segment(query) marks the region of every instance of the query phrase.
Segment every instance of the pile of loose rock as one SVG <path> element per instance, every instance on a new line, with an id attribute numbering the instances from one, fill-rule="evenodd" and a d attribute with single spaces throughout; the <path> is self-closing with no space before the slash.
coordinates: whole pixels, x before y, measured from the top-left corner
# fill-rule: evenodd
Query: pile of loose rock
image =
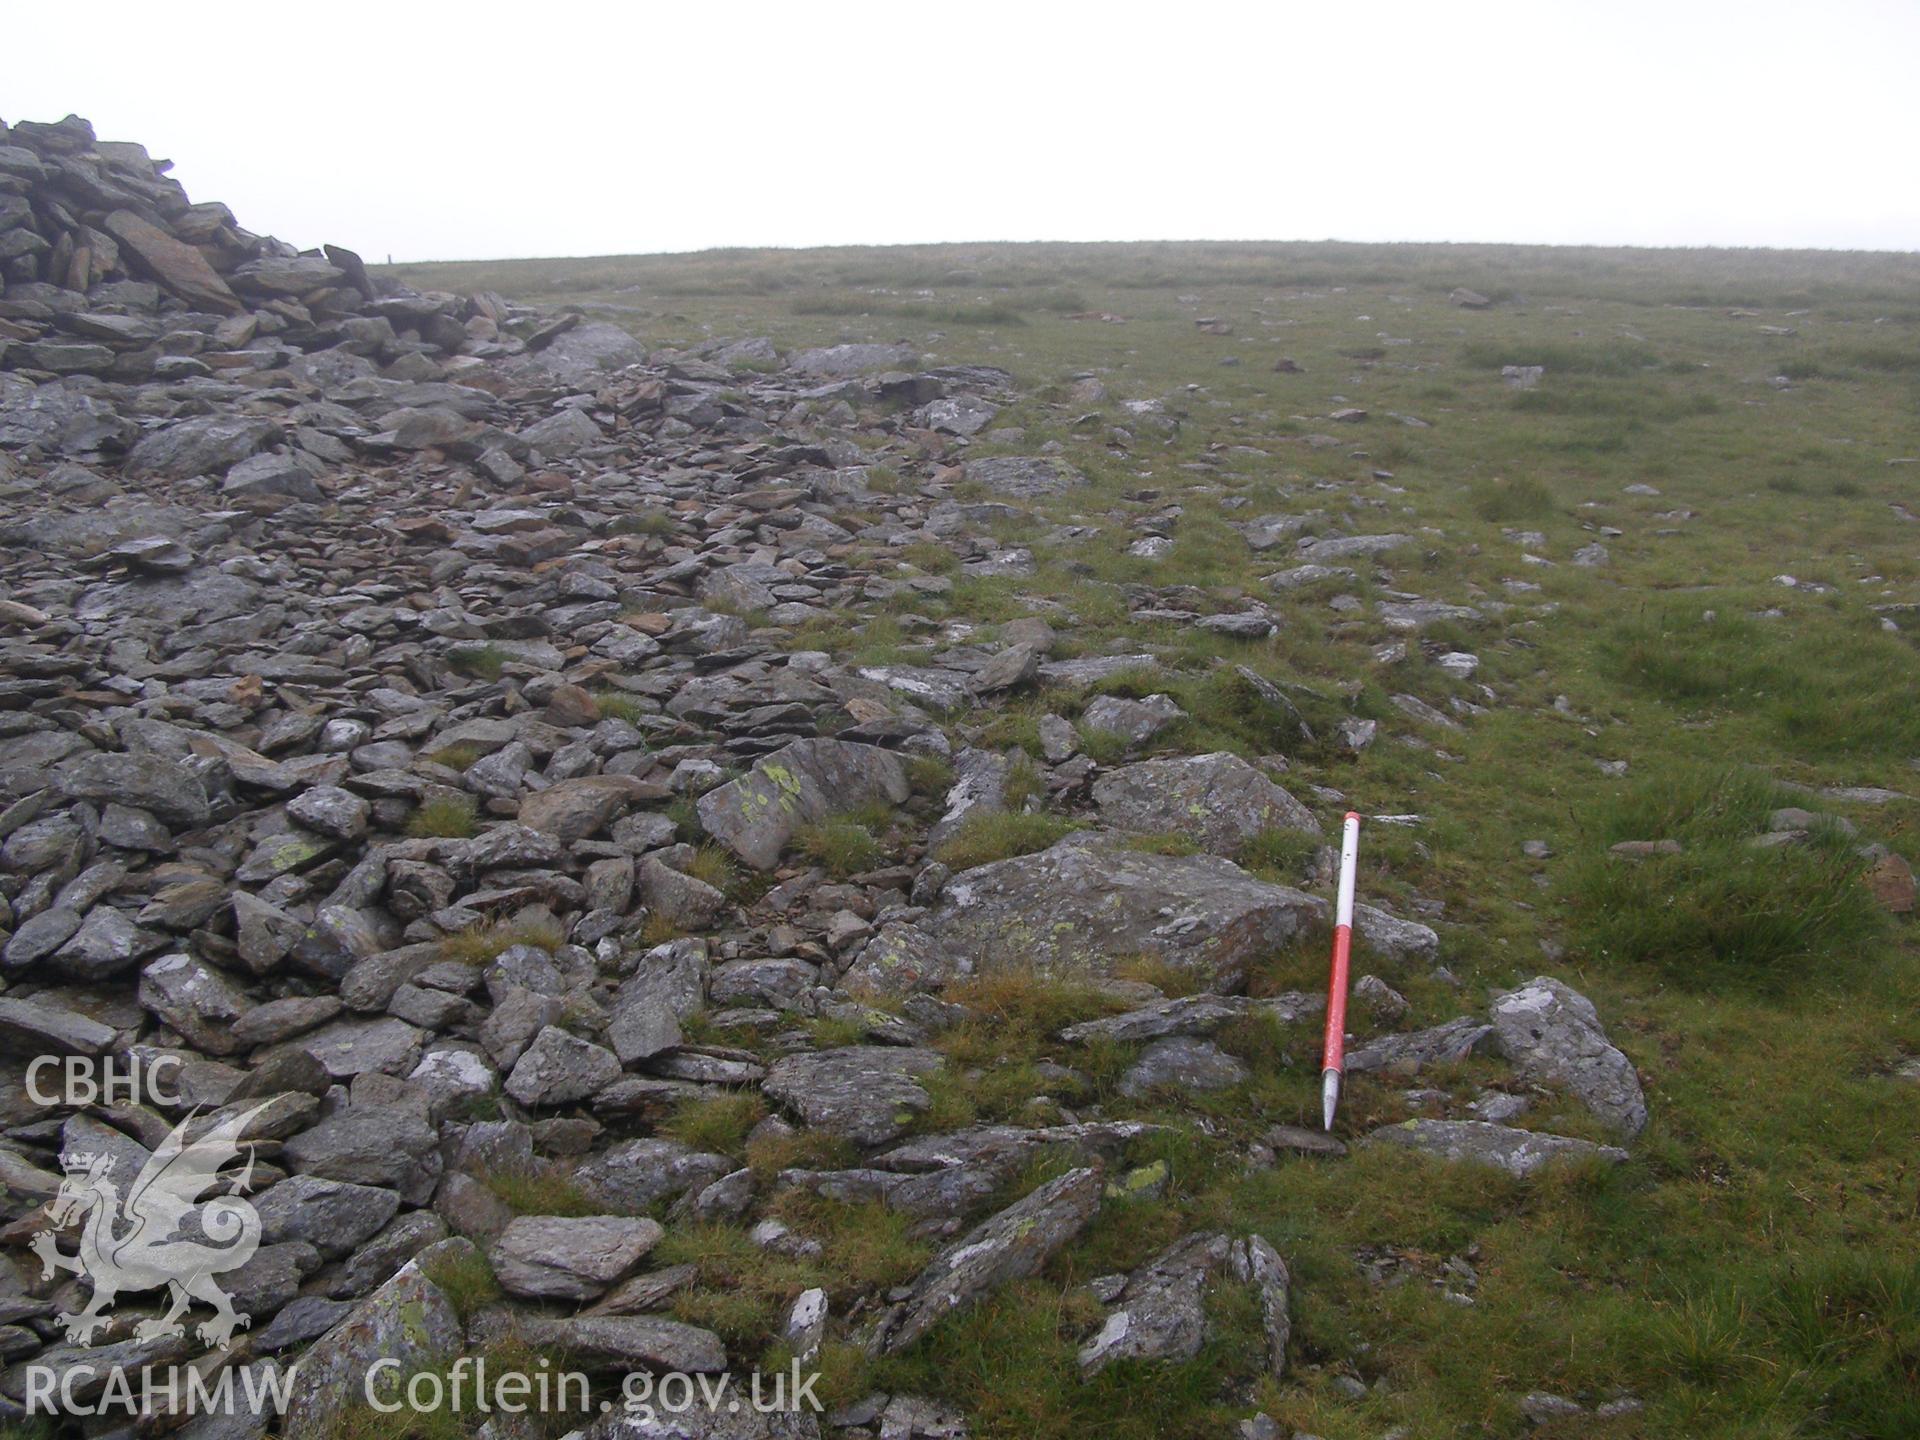
<path id="1" fill-rule="evenodd" d="M 1247 1071 L 1214 1037 L 1249 1015 L 1312 1027 L 1318 999 L 1240 995 L 1249 968 L 1325 917 L 1322 897 L 1252 877 L 1228 858 L 1263 831 L 1319 832 L 1314 815 L 1259 767 L 1232 755 L 1151 756 L 1152 739 L 1181 714 L 1168 696 L 1112 697 L 1042 723 L 1037 757 L 969 745 L 968 711 L 1154 668 L 1152 653 L 1055 659 L 1057 611 L 1041 601 L 990 644 L 912 613 L 963 574 L 1026 574 L 1033 555 L 988 530 L 1085 479 L 1050 455 L 967 460 L 968 444 L 1016 394 L 1004 371 L 924 364 L 912 347 L 847 345 L 782 355 L 763 339 L 651 354 L 622 329 L 372 279 L 349 251 L 298 252 L 188 198 L 138 146 L 105 144 L 77 119 L 0 129 L 0 1162 L 1 1407 L 20 1404 L 27 1365 L 67 1369 L 142 1364 L 301 1365 L 289 1435 L 319 1432 L 375 1357 L 429 1369 L 519 1336 L 605 1370 L 721 1372 L 756 1361 L 667 1313 L 693 1267 L 647 1267 L 665 1224 L 737 1222 L 766 1250 L 804 1255 L 816 1243 L 767 1212 L 785 1191 L 890 1206 L 943 1247 L 916 1282 L 892 1294 L 799 1296 L 787 1339 L 806 1358 L 829 1336 L 890 1354 L 1058 1251 L 1132 1183 L 1127 1149 L 1152 1126 L 1054 1109 L 1034 1124 L 924 1133 L 941 1031 L 968 1017 L 946 988 L 1007 966 L 1085 975 L 1108 985 L 1117 1013 L 1065 1032 L 1061 1056 L 1098 1037 L 1139 1045 L 1123 1094 L 1235 1085 Z M 262 1246 L 225 1284 L 250 1327 L 227 1335 L 166 1321 L 143 1296 L 86 1323 L 87 1286 L 28 1250 L 66 1180 L 108 1155 L 122 1190 L 188 1116 L 197 1135 L 242 1116 Z M 1353 1068 L 1402 1073 L 1478 1051 L 1505 1054 L 1521 1079 L 1569 1088 L 1627 1138 L 1646 1120 L 1637 1080 L 1582 998 L 1545 977 L 1450 1025 L 1362 1047 Z M 1082 1366 L 1196 1354 L 1221 1276 L 1256 1294 L 1276 1374 L 1288 1358 L 1287 1266 L 1261 1237 L 1205 1232 L 1094 1286 L 1109 1318 L 1087 1337 Z M 854 1148 L 857 1164 L 765 1175 L 656 1131 L 686 1102 L 757 1088 L 773 1106 L 762 1136 L 823 1132 Z M 929 847 L 1009 799 L 1023 761 L 1052 805 L 1087 825 L 1048 849 L 950 874 Z M 94 1107 L 31 1104 L 23 1072 L 39 1054 L 177 1060 L 177 1094 Z M 1379 1137 L 1524 1173 L 1556 1153 L 1621 1151 L 1508 1127 L 1508 1105 L 1490 1119 L 1417 1121 Z M 958 1419 L 931 1401 L 885 1395 L 825 1420 L 718 1414 L 711 1434 L 954 1434 Z M 891 814 L 885 863 L 843 879 L 795 856 L 802 830 L 853 809 Z M 863 666 L 804 644 L 806 627 L 885 615 L 925 642 L 923 664 Z M 1428 926 L 1361 907 L 1361 944 L 1399 963 L 1434 963 L 1440 940 Z M 563 1175 L 599 1214 L 516 1213 L 499 1178 Z M 464 1318 L 432 1276 L 483 1251 L 505 1297 Z M 1111 974 L 1140 956 L 1201 976 L 1205 992 L 1177 1000 Z M 1176 588 L 1130 596 L 1136 610 L 1203 615 L 1206 597 Z M 995 1213 L 994 1199 L 1041 1158 L 1065 1173 Z M 1166 856 L 1124 844 L 1128 832 L 1188 834 L 1201 853 Z M 951 575 L 906 564 L 904 550 L 933 545 L 953 554 Z M 728 890 L 711 847 L 766 883 Z M 858 1042 L 821 1047 L 808 1026 L 826 1019 Z M 1288 697 L 1247 670 L 1284 721 Z M 616 1415 L 592 1434 L 644 1433 Z"/>

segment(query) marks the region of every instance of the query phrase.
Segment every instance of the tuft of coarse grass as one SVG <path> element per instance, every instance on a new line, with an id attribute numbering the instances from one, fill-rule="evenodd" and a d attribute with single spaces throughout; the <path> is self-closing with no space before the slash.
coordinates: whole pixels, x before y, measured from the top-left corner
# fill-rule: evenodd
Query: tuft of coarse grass
<path id="1" fill-rule="evenodd" d="M 616 691 L 598 691 L 593 697 L 603 719 L 617 719 L 634 725 L 648 714 L 646 707 L 634 698 Z"/>
<path id="2" fill-rule="evenodd" d="M 558 921 L 548 916 L 522 917 L 479 925 L 443 938 L 438 947 L 441 958 L 476 965 L 488 963 L 510 947 L 523 944 L 551 951 L 565 943 L 565 933 Z"/>
<path id="3" fill-rule="evenodd" d="M 747 1135 L 767 1115 L 767 1106 L 759 1095 L 751 1093 L 729 1093 L 685 1102 L 658 1128 L 661 1134 L 698 1150 L 733 1156 L 744 1154 Z"/>
<path id="4" fill-rule="evenodd" d="M 906 767 L 908 781 L 914 796 L 936 798 L 943 797 L 953 784 L 953 770 L 949 763 L 934 756 L 907 756 Z"/>
<path id="5" fill-rule="evenodd" d="M 1549 487 L 1537 478 L 1522 477 L 1515 479 L 1492 479 L 1475 483 L 1469 490 L 1469 504 L 1475 514 L 1484 520 L 1496 522 L 1536 521 L 1550 518 L 1556 511 L 1556 503 Z"/>
<path id="6" fill-rule="evenodd" d="M 451 668 L 464 675 L 493 682 L 500 678 L 507 660 L 506 652 L 494 645 L 456 647 L 447 652 L 447 661 Z"/>
<path id="7" fill-rule="evenodd" d="M 800 828 L 795 837 L 796 848 L 811 861 L 824 867 L 833 877 L 842 878 L 874 868 L 883 856 L 883 848 L 869 827 L 850 815 L 842 815 Z"/>
<path id="8" fill-rule="evenodd" d="M 655 507 L 649 507 L 627 513 L 616 518 L 611 527 L 614 534 L 650 536 L 664 538 L 674 535 L 678 528 L 676 521 L 668 511 Z"/>
<path id="9" fill-rule="evenodd" d="M 1046 788 L 1038 769 L 1028 757 L 1021 755 L 1008 768 L 1002 791 L 1004 803 L 1009 810 L 1020 811 L 1045 800 Z"/>
<path id="10" fill-rule="evenodd" d="M 682 938 L 686 933 L 679 924 L 666 915 L 657 911 L 648 914 L 641 927 L 638 938 L 642 947 L 651 948 Z"/>
<path id="11" fill-rule="evenodd" d="M 740 878 L 739 868 L 732 856 L 717 844 L 702 844 L 684 867 L 684 874 L 724 892 L 729 890 Z"/>
<path id="12" fill-rule="evenodd" d="M 536 1166 L 532 1168 L 516 1167 L 488 1172 L 480 1176 L 482 1183 L 515 1213 L 521 1215 L 578 1217 L 608 1213 L 609 1206 L 591 1197 L 573 1177 L 559 1170 Z"/>
<path id="13" fill-rule="evenodd" d="M 1906 756 L 1920 752 L 1920 706 L 1884 703 L 1908 683 L 1915 657 L 1911 643 L 1862 617 L 1817 614 L 1798 626 L 1700 607 L 1643 608 L 1615 621 L 1599 638 L 1598 652 L 1609 673 L 1628 686 L 1693 716 L 1736 711 L 1760 717 L 1791 752 L 1808 757 L 1878 753 Z"/>
<path id="14" fill-rule="evenodd" d="M 463 1322 L 484 1306 L 500 1298 L 502 1292 L 493 1268 L 483 1252 L 477 1250 L 443 1253 L 433 1257 L 422 1266 L 425 1277 L 444 1293 Z"/>
<path id="15" fill-rule="evenodd" d="M 413 838 L 470 838 L 479 832 L 477 805 L 471 796 L 454 793 L 434 795 L 417 807 L 407 821 L 406 833 Z"/>
<path id="16" fill-rule="evenodd" d="M 964 820 L 958 830 L 938 847 L 935 857 L 956 871 L 1048 848 L 1078 826 L 1073 821 L 1043 813 L 981 812 L 976 810 Z"/>
<path id="17" fill-rule="evenodd" d="M 456 742 L 424 755 L 422 759 L 457 772 L 463 772 L 487 753 L 483 748 L 470 742 Z"/>
<path id="18" fill-rule="evenodd" d="M 1317 853 L 1326 843 L 1324 837 L 1296 829 L 1276 827 L 1262 830 L 1245 841 L 1235 859 L 1243 868 L 1281 883 L 1296 885 L 1301 881 Z"/>

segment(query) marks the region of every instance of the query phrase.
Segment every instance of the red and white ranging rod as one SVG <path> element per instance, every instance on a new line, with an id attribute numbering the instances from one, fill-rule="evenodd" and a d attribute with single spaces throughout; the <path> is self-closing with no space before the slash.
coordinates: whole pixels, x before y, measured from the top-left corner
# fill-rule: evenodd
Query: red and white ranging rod
<path id="1" fill-rule="evenodd" d="M 1323 1049 L 1323 1127 L 1331 1132 L 1341 1093 L 1344 1070 L 1344 1033 L 1349 984 L 1349 964 L 1360 815 L 1349 810 L 1344 819 L 1334 935 L 1333 939 Z"/>

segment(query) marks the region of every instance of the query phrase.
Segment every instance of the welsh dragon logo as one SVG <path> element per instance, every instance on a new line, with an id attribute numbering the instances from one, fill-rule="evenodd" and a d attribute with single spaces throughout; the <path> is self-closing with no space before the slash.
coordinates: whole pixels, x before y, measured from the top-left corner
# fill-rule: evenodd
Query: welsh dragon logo
<path id="1" fill-rule="evenodd" d="M 142 1321 L 134 1332 L 143 1341 L 183 1336 L 182 1315 L 196 1299 L 212 1306 L 216 1314 L 195 1329 L 202 1343 L 227 1349 L 234 1331 L 249 1324 L 250 1315 L 238 1313 L 214 1277 L 247 1264 L 259 1247 L 261 1226 L 255 1206 L 241 1198 L 250 1186 L 255 1153 L 250 1145 L 243 1168 L 224 1178 L 219 1172 L 239 1156 L 244 1130 L 265 1104 L 221 1121 L 196 1139 L 187 1138 L 199 1111 L 183 1119 L 152 1154 L 122 1198 L 113 1155 L 76 1152 L 65 1157 L 66 1176 L 48 1209 L 48 1223 L 31 1244 L 43 1264 L 43 1280 L 64 1269 L 91 1281 L 92 1294 L 86 1309 L 57 1316 L 71 1341 L 85 1346 L 107 1322 L 106 1312 L 119 1294 L 169 1287 L 172 1303 L 165 1315 Z M 57 1249 L 56 1233 L 83 1219 L 78 1254 L 68 1257 Z M 227 1185 L 226 1193 L 201 1202 L 198 1197 L 218 1184 Z"/>

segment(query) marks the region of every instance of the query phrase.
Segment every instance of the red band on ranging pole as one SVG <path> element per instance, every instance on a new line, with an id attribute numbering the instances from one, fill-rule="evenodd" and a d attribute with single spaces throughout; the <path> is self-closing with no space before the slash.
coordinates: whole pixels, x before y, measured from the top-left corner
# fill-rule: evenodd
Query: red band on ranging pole
<path id="1" fill-rule="evenodd" d="M 1323 1049 L 1323 1127 L 1330 1133 L 1340 1097 L 1344 1068 L 1344 1033 L 1349 984 L 1349 963 L 1360 814 L 1349 811 L 1344 822 Z"/>

